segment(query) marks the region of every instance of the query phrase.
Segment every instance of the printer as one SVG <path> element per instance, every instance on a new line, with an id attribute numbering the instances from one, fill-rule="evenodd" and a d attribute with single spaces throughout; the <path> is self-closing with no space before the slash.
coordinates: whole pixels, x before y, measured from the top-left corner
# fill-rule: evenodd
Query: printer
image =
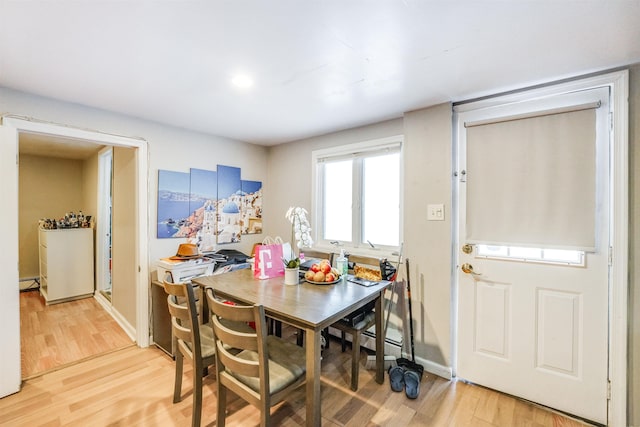
<path id="1" fill-rule="evenodd" d="M 157 269 L 158 275 L 158 280 L 164 280 L 175 283 L 183 283 L 197 277 L 210 275 L 213 273 L 216 262 L 212 259 L 203 257 L 201 258 L 186 260 L 178 260 L 167 258 L 163 258 L 159 260 Z"/>

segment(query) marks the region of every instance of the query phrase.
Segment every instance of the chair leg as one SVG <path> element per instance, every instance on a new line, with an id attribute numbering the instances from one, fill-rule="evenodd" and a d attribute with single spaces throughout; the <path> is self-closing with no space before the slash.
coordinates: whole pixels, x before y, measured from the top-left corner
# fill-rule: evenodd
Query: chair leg
<path id="1" fill-rule="evenodd" d="M 354 332 L 352 336 L 352 367 L 351 388 L 353 391 L 357 391 L 358 387 L 359 368 L 360 350 L 360 332 Z"/>
<path id="2" fill-rule="evenodd" d="M 183 371 L 183 360 L 184 358 L 181 352 L 176 348 L 175 364 L 176 363 L 175 373 L 174 390 L 173 403 L 177 403 L 181 401 L 181 391 Z"/>
<path id="3" fill-rule="evenodd" d="M 218 379 L 217 384 L 217 393 L 218 397 L 217 414 L 217 419 L 216 423 L 217 427 L 224 427 L 226 423 L 226 388 L 220 384 Z"/>
<path id="4" fill-rule="evenodd" d="M 194 378 L 193 385 L 193 394 L 192 417 L 192 427 L 200 427 L 201 422 L 202 404 L 202 376 L 195 374 L 199 371 L 202 372 L 202 368 L 201 370 L 195 369 L 193 377 Z M 197 364 L 195 368 L 198 368 Z"/>
<path id="5" fill-rule="evenodd" d="M 276 321 L 275 324 L 275 330 L 274 332 L 275 336 L 280 337 L 282 337 L 282 322 L 280 321 Z"/>
<path id="6" fill-rule="evenodd" d="M 260 406 L 261 417 L 260 426 L 263 427 L 270 427 L 270 403 L 269 399 L 265 399 L 260 402 Z"/>

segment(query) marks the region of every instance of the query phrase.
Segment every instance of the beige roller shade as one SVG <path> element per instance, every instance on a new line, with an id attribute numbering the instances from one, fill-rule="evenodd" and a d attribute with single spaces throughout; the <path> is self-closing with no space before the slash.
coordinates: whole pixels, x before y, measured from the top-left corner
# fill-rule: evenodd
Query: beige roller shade
<path id="1" fill-rule="evenodd" d="M 574 110 L 548 112 L 532 117 L 514 117 L 499 122 L 467 124 L 466 135 L 467 186 L 466 197 L 466 236 L 467 242 L 519 246 L 594 250 L 596 232 L 596 140 L 595 107 Z"/>

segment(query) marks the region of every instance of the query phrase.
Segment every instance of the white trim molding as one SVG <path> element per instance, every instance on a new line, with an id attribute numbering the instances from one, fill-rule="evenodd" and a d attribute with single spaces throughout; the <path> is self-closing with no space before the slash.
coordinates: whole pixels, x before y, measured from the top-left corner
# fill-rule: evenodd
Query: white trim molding
<path id="1" fill-rule="evenodd" d="M 56 123 L 42 121 L 32 118 L 13 115 L 3 115 L 2 120 L 2 126 L 12 129 L 17 133 L 22 132 L 28 132 L 61 136 L 74 139 L 86 140 L 107 145 L 133 148 L 137 150 L 136 160 L 137 164 L 137 228 L 138 233 L 135 237 L 137 257 L 136 296 L 137 300 L 136 311 L 136 323 L 133 334 L 139 347 L 148 347 L 150 342 L 149 313 L 149 248 L 148 181 L 148 143 L 143 139 L 112 134 L 90 129 L 83 129 Z M 130 325 L 126 333 L 132 334 Z M 16 239 L 16 248 L 18 243 Z"/>

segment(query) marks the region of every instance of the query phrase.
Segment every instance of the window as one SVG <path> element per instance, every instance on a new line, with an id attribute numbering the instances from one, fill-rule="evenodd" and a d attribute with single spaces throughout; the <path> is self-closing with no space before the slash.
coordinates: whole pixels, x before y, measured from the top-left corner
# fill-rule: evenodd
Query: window
<path id="1" fill-rule="evenodd" d="M 401 186 L 400 182 L 402 137 L 393 137 L 329 149 L 314 151 L 313 156 L 315 171 L 314 217 L 317 242 L 322 246 L 328 246 L 333 242 L 337 242 L 346 248 L 378 248 L 392 250 L 400 247 L 401 237 Z"/>
<path id="2" fill-rule="evenodd" d="M 506 246 L 499 246 L 478 244 L 477 247 L 477 256 L 482 258 L 495 259 L 501 259 L 525 262 L 533 262 L 553 264 L 558 264 L 574 266 L 585 266 L 585 252 L 576 250 L 551 249 L 533 248 Z"/>

